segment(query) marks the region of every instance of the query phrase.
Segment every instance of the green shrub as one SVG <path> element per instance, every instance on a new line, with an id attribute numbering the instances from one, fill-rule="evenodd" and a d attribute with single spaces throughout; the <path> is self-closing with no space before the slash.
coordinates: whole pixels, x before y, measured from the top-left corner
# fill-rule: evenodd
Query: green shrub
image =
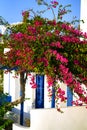
<path id="1" fill-rule="evenodd" d="M 5 119 L 4 116 L 7 112 L 11 110 L 11 106 L 9 107 L 8 105 L 9 101 L 8 103 L 7 98 L 8 94 L 5 94 L 1 93 L 0 96 L 0 130 L 4 130 L 2 129 L 8 130 L 12 130 L 12 125 L 13 121 L 8 119 Z"/>

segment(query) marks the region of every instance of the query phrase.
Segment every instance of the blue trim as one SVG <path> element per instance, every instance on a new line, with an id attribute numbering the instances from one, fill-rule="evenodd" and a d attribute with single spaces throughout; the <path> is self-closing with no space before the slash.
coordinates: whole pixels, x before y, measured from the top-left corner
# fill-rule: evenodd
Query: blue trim
<path id="1" fill-rule="evenodd" d="M 9 69 L 9 67 L 4 66 L 0 66 L 0 70 Z"/>
<path id="2" fill-rule="evenodd" d="M 24 103 L 23 101 L 20 105 L 20 125 L 23 125 L 24 113 Z M 22 91 L 20 91 L 20 96 L 22 96 Z"/>
<path id="3" fill-rule="evenodd" d="M 12 98 L 11 100 L 12 97 L 10 95 L 6 97 L 6 102 L 11 102 Z"/>
<path id="4" fill-rule="evenodd" d="M 24 102 L 21 103 L 20 116 L 20 125 L 23 125 L 24 111 Z"/>
<path id="5" fill-rule="evenodd" d="M 35 104 L 35 108 L 44 108 L 44 75 L 36 75 L 36 83 L 38 87 L 36 89 L 36 97 Z"/>
<path id="6" fill-rule="evenodd" d="M 67 106 L 72 106 L 73 96 L 71 89 L 68 87 L 67 88 Z"/>
<path id="7" fill-rule="evenodd" d="M 51 108 L 55 108 L 55 90 L 53 86 L 52 89 L 52 99 L 51 104 Z"/>
<path id="8" fill-rule="evenodd" d="M 14 66 L 16 67 L 10 68 L 6 66 L 0 66 L 0 70 L 5 70 L 5 69 L 9 70 L 13 70 L 17 71 L 18 69 L 18 67 Z"/>

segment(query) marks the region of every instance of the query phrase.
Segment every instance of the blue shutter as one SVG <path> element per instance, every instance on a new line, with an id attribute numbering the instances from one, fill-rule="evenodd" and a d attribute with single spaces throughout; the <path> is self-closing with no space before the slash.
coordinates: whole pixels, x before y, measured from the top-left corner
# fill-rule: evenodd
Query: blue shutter
<path id="1" fill-rule="evenodd" d="M 72 106 L 73 96 L 71 89 L 68 87 L 67 88 L 67 106 Z"/>
<path id="2" fill-rule="evenodd" d="M 55 108 L 55 90 L 53 86 L 52 89 L 52 99 L 51 104 L 51 108 Z"/>
<path id="3" fill-rule="evenodd" d="M 35 108 L 44 108 L 44 75 L 36 75 L 36 83 L 38 87 L 36 89 L 36 95 Z"/>

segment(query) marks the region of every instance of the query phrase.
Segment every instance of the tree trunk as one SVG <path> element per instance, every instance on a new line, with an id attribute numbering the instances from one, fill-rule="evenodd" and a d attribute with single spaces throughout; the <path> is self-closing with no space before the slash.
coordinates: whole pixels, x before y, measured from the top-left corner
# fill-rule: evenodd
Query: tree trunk
<path id="1" fill-rule="evenodd" d="M 23 72 L 21 72 L 20 75 L 20 95 L 19 99 L 16 100 L 8 104 L 8 106 L 14 106 L 19 104 L 23 102 L 24 102 L 25 96 L 25 86 L 27 77 L 27 73 Z M 26 73 L 26 77 L 25 75 Z"/>
<path id="2" fill-rule="evenodd" d="M 20 74 L 20 91 L 21 101 L 23 102 L 25 98 L 25 85 L 26 83 L 25 74 L 26 73 L 22 72 Z"/>

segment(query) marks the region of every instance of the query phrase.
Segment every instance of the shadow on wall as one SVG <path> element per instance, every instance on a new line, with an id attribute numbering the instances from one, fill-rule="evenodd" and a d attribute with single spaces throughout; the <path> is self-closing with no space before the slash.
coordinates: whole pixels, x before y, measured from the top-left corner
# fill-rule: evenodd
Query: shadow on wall
<path id="1" fill-rule="evenodd" d="M 13 118 L 13 115 L 12 117 L 14 122 L 20 124 L 20 110 L 17 108 L 13 108 L 12 110 L 12 114 L 13 112 L 16 116 L 15 117 L 17 118 Z M 24 122 L 23 120 L 24 124 L 22 125 L 27 126 L 29 127 L 30 125 L 30 113 L 24 112 Z"/>

